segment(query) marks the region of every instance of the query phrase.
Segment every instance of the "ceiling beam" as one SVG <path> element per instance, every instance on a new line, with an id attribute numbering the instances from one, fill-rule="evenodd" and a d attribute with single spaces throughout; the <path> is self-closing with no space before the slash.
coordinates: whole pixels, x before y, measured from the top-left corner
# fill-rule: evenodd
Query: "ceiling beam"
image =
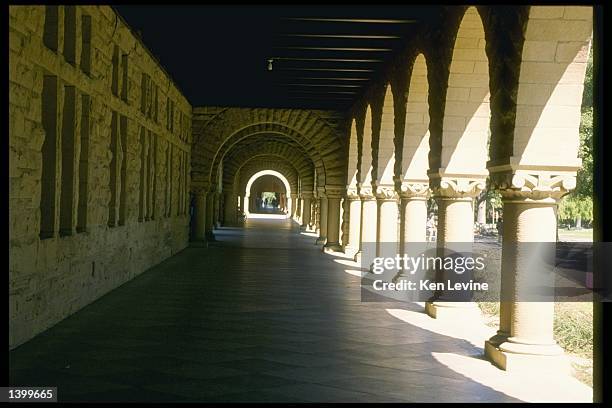
<path id="1" fill-rule="evenodd" d="M 358 19 L 336 18 L 313 18 L 293 17 L 281 18 L 285 20 L 302 21 L 332 22 L 349 23 L 354 23 L 377 24 L 408 24 L 418 22 L 414 19 Z"/>
<path id="2" fill-rule="evenodd" d="M 401 39 L 401 36 L 389 35 L 368 35 L 346 34 L 290 34 L 280 34 L 280 36 L 296 37 L 315 38 L 334 38 L 357 39 Z"/>
<path id="3" fill-rule="evenodd" d="M 311 50 L 334 51 L 347 51 L 370 52 L 389 52 L 393 50 L 390 48 L 371 48 L 349 47 L 333 47 L 317 46 L 319 47 L 311 46 L 275 46 L 274 49 L 281 49 L 304 50 Z"/>

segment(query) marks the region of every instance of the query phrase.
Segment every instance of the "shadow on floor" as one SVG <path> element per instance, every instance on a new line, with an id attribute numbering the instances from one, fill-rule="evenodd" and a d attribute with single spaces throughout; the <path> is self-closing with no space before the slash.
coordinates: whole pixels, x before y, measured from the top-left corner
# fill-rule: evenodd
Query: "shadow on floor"
<path id="1" fill-rule="evenodd" d="M 210 248 L 188 248 L 110 293 L 10 353 L 10 385 L 57 386 L 59 401 L 126 401 L 375 402 L 435 402 L 520 401 L 449 369 L 434 357 L 434 353 L 452 353 L 479 358 L 483 350 L 464 340 L 439 334 L 402 321 L 390 315 L 386 309 L 400 307 L 415 311 L 408 304 L 368 302 L 362 303 L 360 297 L 360 278 L 344 272 L 345 267 L 322 255 L 313 238 L 299 234 L 299 225 L 289 220 L 248 220 L 245 229 L 220 229 L 215 232 L 218 242 Z"/>

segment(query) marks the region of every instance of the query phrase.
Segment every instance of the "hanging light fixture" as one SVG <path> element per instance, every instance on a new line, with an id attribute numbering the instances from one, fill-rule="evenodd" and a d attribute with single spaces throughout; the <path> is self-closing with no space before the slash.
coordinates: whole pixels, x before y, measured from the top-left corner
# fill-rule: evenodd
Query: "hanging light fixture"
<path id="1" fill-rule="evenodd" d="M 272 71 L 273 67 L 273 59 L 268 59 L 267 62 L 268 62 L 267 69 L 268 71 Z"/>

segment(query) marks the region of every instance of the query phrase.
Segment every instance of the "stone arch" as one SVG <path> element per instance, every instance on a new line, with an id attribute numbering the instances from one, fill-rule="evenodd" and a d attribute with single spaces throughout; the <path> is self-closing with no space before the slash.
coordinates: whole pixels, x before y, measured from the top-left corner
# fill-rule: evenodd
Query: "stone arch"
<path id="1" fill-rule="evenodd" d="M 268 169 L 269 170 L 261 170 L 252 175 L 249 179 L 246 184 L 245 191 L 245 202 L 248 203 L 250 195 L 250 190 L 253 184 L 259 179 L 264 176 L 270 175 L 280 179 L 283 184 L 285 188 L 289 203 L 290 203 L 292 191 L 289 182 L 285 176 L 281 173 L 277 171 Z M 249 210 L 249 206 L 247 203 L 244 207 L 244 212 L 248 218 Z M 290 217 L 291 215 L 287 213 L 286 218 Z"/>
<path id="2" fill-rule="evenodd" d="M 292 192 L 290 184 L 287 178 L 281 173 L 275 170 L 261 170 L 252 175 L 249 179 L 246 184 L 246 192 L 249 193 L 249 191 L 252 186 L 257 179 L 264 176 L 269 175 L 279 178 L 282 182 L 285 188 L 288 195 Z"/>
<path id="3" fill-rule="evenodd" d="M 361 185 L 371 186 L 372 180 L 373 161 L 372 146 L 372 112 L 371 105 L 368 104 L 365 111 L 363 124 L 362 147 L 359 174 L 360 172 L 360 179 Z"/>
<path id="4" fill-rule="evenodd" d="M 402 135 L 401 152 L 401 164 L 399 178 L 401 182 L 421 182 L 427 180 L 429 145 L 429 125 L 430 119 L 429 115 L 428 102 L 429 87 L 427 77 L 427 63 L 424 55 L 420 52 L 416 57 L 412 66 L 408 88 L 406 94 L 405 104 L 406 114 L 404 131 Z"/>
<path id="5" fill-rule="evenodd" d="M 234 177 L 247 162 L 253 158 L 263 156 L 267 156 L 281 158 L 290 162 L 299 174 L 305 186 L 311 190 L 314 188 L 313 181 L 314 165 L 300 146 L 296 144 L 287 143 L 285 140 L 268 138 L 263 141 L 256 137 L 245 138 L 230 151 L 226 155 L 223 161 L 224 167 L 224 186 L 234 186 Z"/>
<path id="6" fill-rule="evenodd" d="M 356 188 L 357 184 L 359 181 L 358 176 L 359 158 L 358 143 L 357 124 L 356 119 L 352 118 L 351 122 L 349 140 L 348 160 L 347 181 L 347 185 Z"/>
<path id="7" fill-rule="evenodd" d="M 289 161 L 276 157 L 260 156 L 254 158 L 246 163 L 235 176 L 235 191 L 238 195 L 242 195 L 246 194 L 246 184 L 253 174 L 263 170 L 274 170 L 284 175 L 287 179 L 291 188 L 292 194 L 296 194 L 298 190 L 299 181 L 299 174 Z"/>
<path id="8" fill-rule="evenodd" d="M 439 155 L 440 169 L 432 169 L 438 176 L 451 175 L 468 175 L 472 177 L 486 177 L 488 173 L 486 167 L 490 117 L 489 65 L 486 49 L 485 31 L 482 20 L 475 6 L 467 8 L 460 23 L 455 40 L 450 64 L 442 124 L 442 139 L 438 151 L 430 151 L 430 154 Z"/>
<path id="9" fill-rule="evenodd" d="M 258 140 L 262 143 L 271 138 L 291 145 L 298 146 L 313 163 L 321 176 L 320 181 L 321 186 L 325 185 L 326 179 L 326 170 L 324 166 L 323 161 L 313 145 L 299 136 L 294 131 L 274 125 L 270 127 L 265 124 L 259 124 L 242 129 L 234 135 L 230 136 L 220 148 L 216 156 L 212 169 L 211 177 L 213 177 L 218 163 L 223 160 L 226 154 L 243 141 L 248 139 L 253 140 Z"/>
<path id="10" fill-rule="evenodd" d="M 500 153 L 505 162 L 516 169 L 537 166 L 544 170 L 559 171 L 562 166 L 566 171 L 575 172 L 582 164 L 578 157 L 579 141 L 579 130 L 583 87 L 593 28 L 591 7 L 577 6 L 530 6 L 521 58 L 516 99 L 516 114 L 512 144 L 506 144 L 507 151 Z M 566 188 L 573 188 L 573 177 L 571 177 Z M 563 149 L 554 148 L 555 145 L 563 145 Z"/>
<path id="11" fill-rule="evenodd" d="M 281 134 L 298 142 L 303 146 L 316 166 L 322 183 L 344 184 L 345 158 L 343 154 L 343 144 L 340 140 L 339 136 L 332 126 L 313 111 L 285 109 L 268 109 L 226 108 L 217 113 L 211 118 L 206 110 L 194 109 L 194 143 L 192 152 L 194 183 L 201 183 L 206 184 L 213 180 L 217 164 L 222 158 L 226 150 L 238 140 L 249 135 L 269 133 Z"/>
<path id="12" fill-rule="evenodd" d="M 376 155 L 373 161 L 376 165 L 372 176 L 375 180 L 376 185 L 381 185 L 392 186 L 394 183 L 395 151 L 394 140 L 394 100 L 391 85 L 387 84 L 383 89 L 384 95 L 381 106 L 379 123 L 380 129 L 378 133 L 378 137 L 375 137 L 374 143 L 377 147 L 372 151 Z"/>

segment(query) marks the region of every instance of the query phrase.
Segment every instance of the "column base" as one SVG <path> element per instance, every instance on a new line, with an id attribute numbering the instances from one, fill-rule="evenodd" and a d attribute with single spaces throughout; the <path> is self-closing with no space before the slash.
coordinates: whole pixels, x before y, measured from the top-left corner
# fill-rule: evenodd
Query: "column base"
<path id="1" fill-rule="evenodd" d="M 317 239 L 315 243 L 315 245 L 318 245 L 325 244 L 327 240 L 327 237 L 321 237 L 317 238 Z"/>
<path id="2" fill-rule="evenodd" d="M 322 249 L 324 253 L 342 252 L 342 248 L 340 244 L 339 246 L 339 243 L 334 243 L 332 244 L 325 244 Z"/>
<path id="3" fill-rule="evenodd" d="M 362 255 L 362 251 L 358 250 L 357 251 L 353 256 L 353 260 L 357 263 L 361 263 Z"/>
<path id="4" fill-rule="evenodd" d="M 355 248 L 349 245 L 343 247 L 343 251 L 346 255 L 354 260 L 354 259 L 358 252 L 358 248 Z"/>
<path id="5" fill-rule="evenodd" d="M 521 372 L 532 372 L 552 373 L 564 375 L 571 375 L 571 365 L 569 360 L 559 345 L 530 345 L 514 343 L 507 341 L 497 345 L 495 339 L 490 339 L 485 342 L 485 357 L 496 366 L 501 369 L 506 371 Z"/>
<path id="6" fill-rule="evenodd" d="M 209 242 L 215 242 L 216 240 L 216 239 L 213 233 L 211 232 L 210 232 L 206 234 L 206 240 Z"/>
<path id="7" fill-rule="evenodd" d="M 458 318 L 463 319 L 471 317 L 476 317 L 480 318 L 482 316 L 480 310 L 475 302 L 458 302 L 428 301 L 425 304 L 425 311 L 430 317 L 438 319 L 453 319 Z"/>

